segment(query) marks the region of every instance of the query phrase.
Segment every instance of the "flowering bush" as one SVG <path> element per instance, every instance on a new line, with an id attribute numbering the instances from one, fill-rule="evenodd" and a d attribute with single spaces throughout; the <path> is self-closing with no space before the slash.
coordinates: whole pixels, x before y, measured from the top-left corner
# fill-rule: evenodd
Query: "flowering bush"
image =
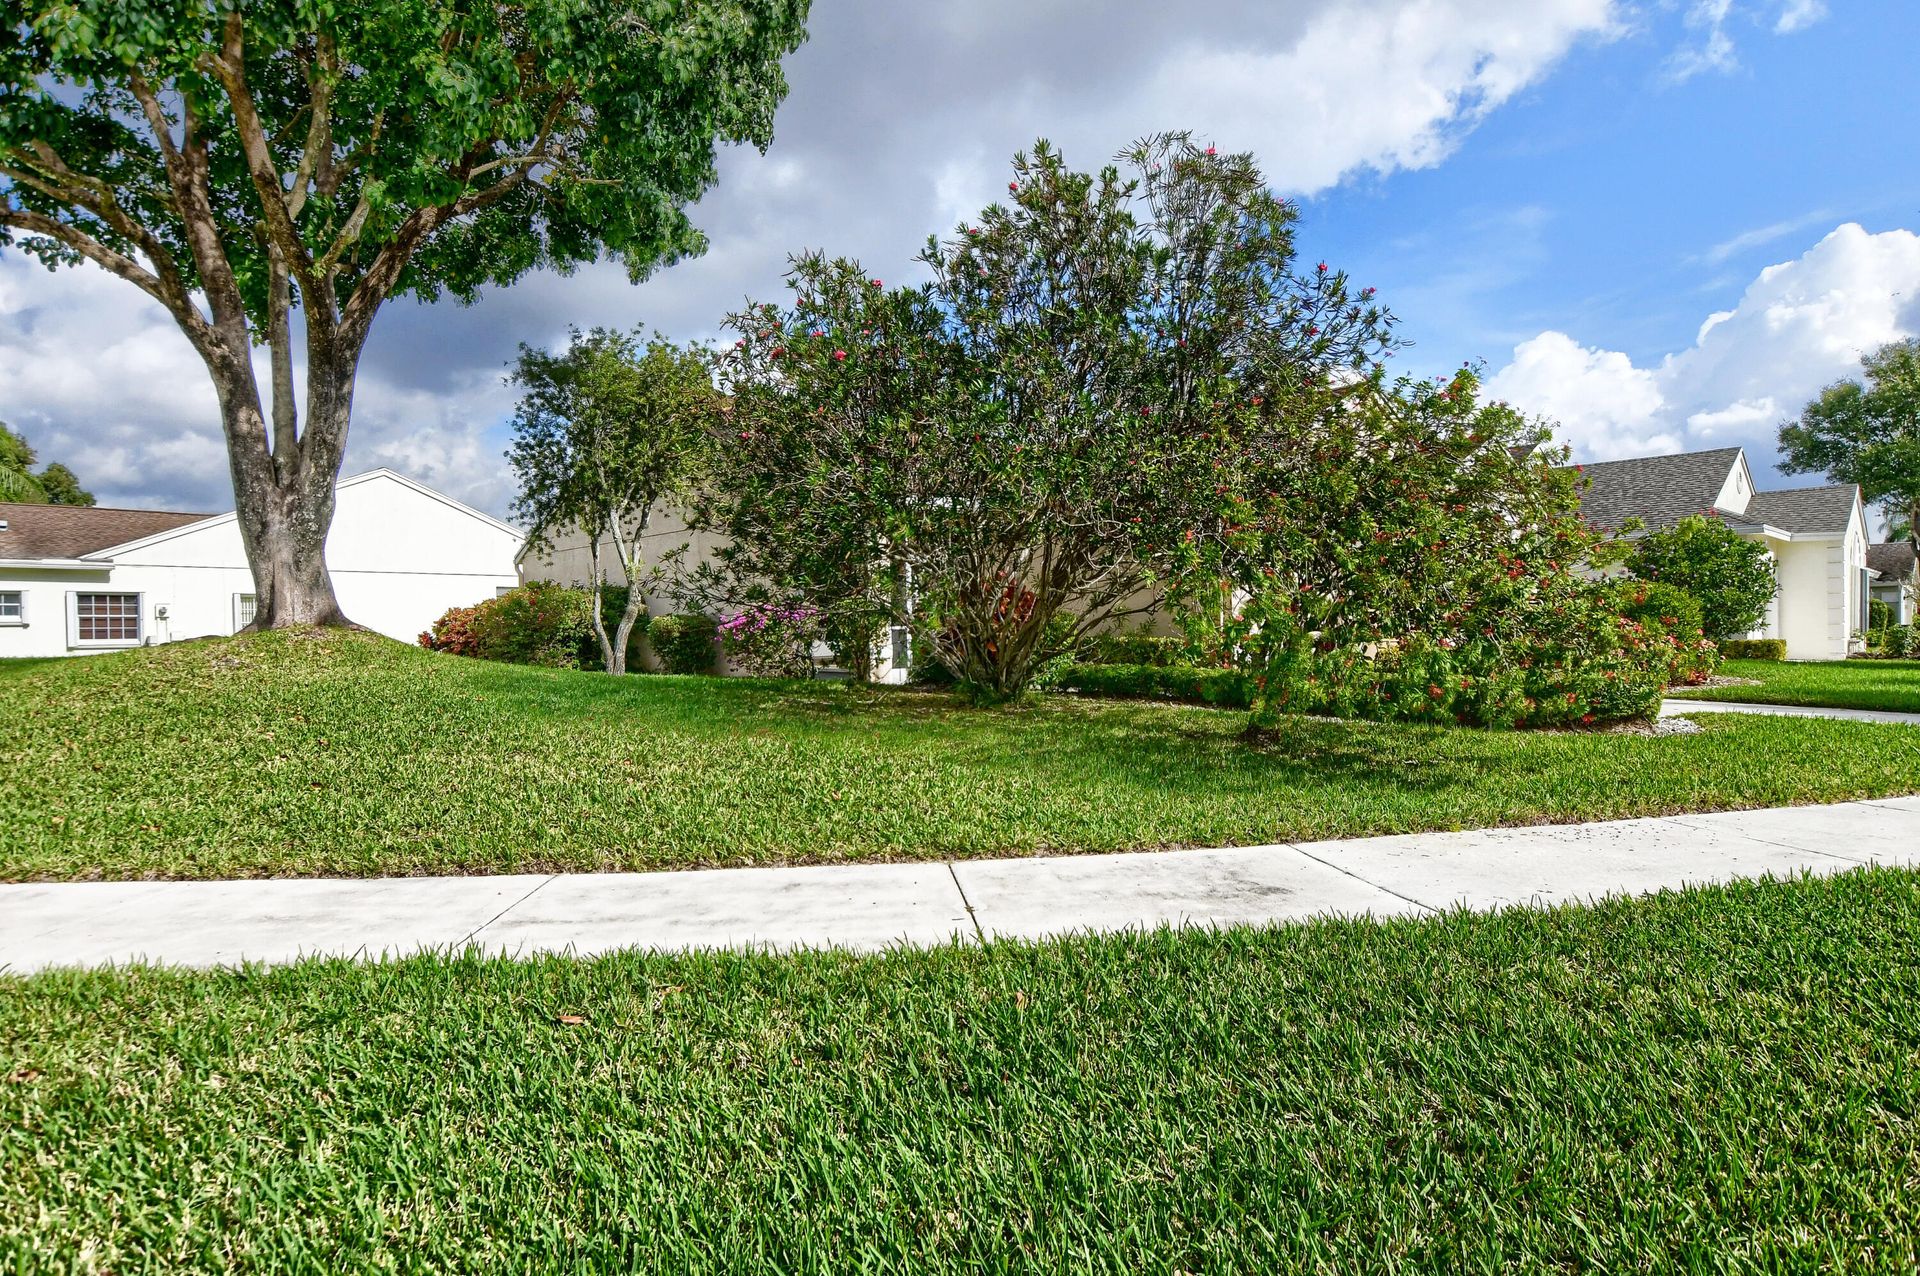
<path id="1" fill-rule="evenodd" d="M 1621 615 L 1642 625 L 1649 643 L 1665 645 L 1669 652 L 1668 683 L 1697 686 L 1713 674 L 1720 655 L 1717 645 L 1702 634 L 1701 604 L 1683 589 L 1659 582 L 1629 579 L 1617 584 Z"/>
<path id="2" fill-rule="evenodd" d="M 561 668 L 594 667 L 598 649 L 592 630 L 592 596 L 588 591 L 536 580 L 472 607 L 449 609 L 418 641 L 427 649 L 497 661 Z"/>
<path id="3" fill-rule="evenodd" d="M 417 641 L 424 649 L 462 656 L 477 656 L 477 639 L 473 628 L 479 605 L 463 607 L 451 607 L 433 623 L 431 629 L 420 634 Z"/>
<path id="4" fill-rule="evenodd" d="M 1678 654 L 1668 637 L 1623 614 L 1614 587 L 1587 574 L 1610 561 L 1610 547 L 1579 518 L 1578 470 L 1566 468 L 1564 452 L 1545 447 L 1545 429 L 1500 404 L 1479 405 L 1474 372 L 1464 368 L 1447 381 L 1335 382 L 1296 402 L 1294 414 L 1270 422 L 1244 412 L 1235 424 L 1262 431 L 1244 466 L 1216 476 L 1226 496 L 1220 527 L 1196 529 L 1182 603 L 1199 648 L 1220 651 L 1254 675 L 1256 726 L 1289 712 L 1515 727 L 1597 723 L 1652 713 Z"/>
<path id="5" fill-rule="evenodd" d="M 819 610 L 806 605 L 788 606 L 757 603 L 718 623 L 717 632 L 722 651 L 732 666 L 745 672 L 767 676 L 811 678 L 814 669 L 813 648 L 823 636 Z"/>

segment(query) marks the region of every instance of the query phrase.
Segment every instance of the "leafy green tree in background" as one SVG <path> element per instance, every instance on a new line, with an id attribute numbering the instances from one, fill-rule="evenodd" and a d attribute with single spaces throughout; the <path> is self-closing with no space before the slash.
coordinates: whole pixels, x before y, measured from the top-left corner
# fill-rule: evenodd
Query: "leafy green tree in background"
<path id="1" fill-rule="evenodd" d="M 1631 574 L 1640 579 L 1662 582 L 1682 589 L 1700 603 L 1702 632 L 1718 641 L 1743 635 L 1758 626 L 1778 588 L 1776 573 L 1763 545 L 1738 535 L 1715 520 L 1697 514 L 1637 540 L 1626 562 Z"/>
<path id="2" fill-rule="evenodd" d="M 66 465 L 57 462 L 49 464 L 37 474 L 31 470 L 37 459 L 36 451 L 23 436 L 12 431 L 4 422 L 0 422 L 0 501 L 87 506 L 96 504 L 93 495 L 81 487 L 76 476 Z"/>
<path id="3" fill-rule="evenodd" d="M 1828 387 L 1805 407 L 1799 420 L 1780 427 L 1781 469 L 1789 473 L 1824 473 L 1837 483 L 1859 484 L 1865 502 L 1882 506 L 1888 521 L 1890 539 L 1907 539 L 1920 548 L 1920 338 L 1889 343 L 1863 359 L 1863 380 L 1844 380 Z"/>
<path id="4" fill-rule="evenodd" d="M 56 462 L 48 465 L 36 477 L 50 504 L 77 506 L 92 506 L 96 504 L 95 497 L 81 486 L 76 475 L 64 464 Z"/>
<path id="5" fill-rule="evenodd" d="M 26 0 L 9 8 L 0 62 L 0 249 L 20 248 L 51 267 L 87 262 L 127 281 L 168 310 L 206 367 L 217 392 L 241 531 L 259 600 L 254 627 L 344 623 L 323 558 L 359 363 L 380 307 L 395 295 L 467 299 L 543 265 L 564 269 L 609 253 L 637 276 L 704 246 L 682 210 L 714 181 L 716 142 L 767 144 L 785 85 L 779 60 L 801 42 L 808 0 L 691 0 L 674 6 L 629 0 L 356 0 Z M 256 343 L 270 351 L 271 385 L 258 385 L 250 356 Z M 296 392 L 295 309 L 304 362 L 304 402 Z"/>
<path id="6" fill-rule="evenodd" d="M 629 640 L 663 565 L 647 562 L 645 540 L 661 502 L 688 491 L 707 440 L 721 416 L 721 402 L 704 352 L 605 329 L 573 331 L 569 347 L 557 354 L 522 346 L 511 380 L 525 392 L 513 420 L 514 438 L 508 456 L 520 485 L 515 509 L 528 522 L 531 545 L 549 547 L 558 535 L 577 530 L 587 541 L 591 561 L 592 625 L 608 672 L 625 674 Z M 608 582 L 608 549 L 624 574 L 625 602 L 613 634 L 607 632 L 601 601 Z"/>

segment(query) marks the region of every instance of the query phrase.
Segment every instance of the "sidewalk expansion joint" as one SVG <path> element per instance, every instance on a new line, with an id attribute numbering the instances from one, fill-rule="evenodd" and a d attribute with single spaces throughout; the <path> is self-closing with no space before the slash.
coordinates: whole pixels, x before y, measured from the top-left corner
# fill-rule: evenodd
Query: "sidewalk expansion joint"
<path id="1" fill-rule="evenodd" d="M 1413 897 L 1373 881 L 1341 865 L 1314 855 L 1291 843 L 1279 844 L 1309 860 L 1329 868 L 1365 885 L 1430 913 L 1439 913 L 1443 911 Z"/>

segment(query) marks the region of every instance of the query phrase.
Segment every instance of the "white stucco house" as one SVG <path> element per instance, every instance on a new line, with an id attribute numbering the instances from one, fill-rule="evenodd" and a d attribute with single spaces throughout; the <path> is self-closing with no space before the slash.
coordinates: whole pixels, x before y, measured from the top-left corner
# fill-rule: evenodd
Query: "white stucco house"
<path id="1" fill-rule="evenodd" d="M 252 620 L 254 588 L 234 515 L 0 503 L 0 657 L 73 655 L 235 632 Z M 401 641 L 412 641 L 449 607 L 475 604 L 517 584 L 515 560 L 524 540 L 521 531 L 386 468 L 342 479 L 325 551 L 337 596 L 349 619 Z"/>
<path id="2" fill-rule="evenodd" d="M 1717 518 L 1733 532 L 1764 545 L 1774 564 L 1779 587 L 1762 625 L 1748 637 L 1784 639 L 1789 660 L 1845 659 L 1867 624 L 1867 601 L 1874 574 L 1868 563 L 1868 529 L 1858 487 L 1839 485 L 1757 491 L 1743 448 L 1731 448 L 1588 464 L 1582 467 L 1590 485 L 1582 496 L 1582 512 L 1589 522 L 1603 529 L 1619 527 L 1629 518 L 1640 518 L 1648 532 L 1668 527 L 1693 514 Z"/>
<path id="3" fill-rule="evenodd" d="M 1870 584 L 1872 598 L 1886 604 L 1893 625 L 1908 625 L 1920 617 L 1920 554 L 1911 542 L 1893 542 L 1868 545 L 1867 560 L 1871 575 Z"/>

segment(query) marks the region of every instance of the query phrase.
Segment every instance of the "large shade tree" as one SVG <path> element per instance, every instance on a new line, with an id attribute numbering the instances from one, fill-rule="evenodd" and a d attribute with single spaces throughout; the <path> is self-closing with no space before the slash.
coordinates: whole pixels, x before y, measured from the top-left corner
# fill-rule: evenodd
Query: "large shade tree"
<path id="1" fill-rule="evenodd" d="M 795 567 L 794 543 L 832 550 L 809 558 L 855 566 L 823 583 L 828 594 L 808 601 L 903 622 L 968 686 L 990 699 L 1019 693 L 1049 649 L 1154 608 L 1188 531 L 1218 522 L 1223 490 L 1215 472 L 1238 465 L 1238 413 L 1279 414 L 1306 387 L 1370 376 L 1390 346 L 1385 310 L 1334 269 L 1295 261 L 1295 208 L 1267 185 L 1251 156 L 1219 154 L 1180 133 L 1145 140 L 1101 172 L 1074 171 L 1045 143 L 1016 158 L 1007 198 L 923 253 L 930 284 L 889 291 L 850 261 L 798 258 L 790 307 L 755 306 L 732 317 L 739 341 L 723 366 L 735 405 L 720 457 L 715 525 L 733 540 L 742 565 L 776 576 Z"/>
<path id="2" fill-rule="evenodd" d="M 1836 482 L 1860 485 L 1865 502 L 1881 504 L 1887 515 L 1889 536 L 1903 537 L 1920 547 L 1920 338 L 1891 342 L 1863 358 L 1862 380 L 1843 380 L 1826 388 L 1804 408 L 1799 419 L 1780 427 L 1781 468 L 1787 473 L 1825 473 Z"/>
<path id="3" fill-rule="evenodd" d="M 29 0 L 10 10 L 0 58 L 0 249 L 20 248 L 52 267 L 88 262 L 127 281 L 167 309 L 207 368 L 217 394 L 241 529 L 257 591 L 256 627 L 344 622 L 323 558 L 359 364 L 378 310 L 393 296 L 468 298 L 542 265 L 564 269 L 609 253 L 636 276 L 703 246 L 683 208 L 714 180 L 716 142 L 766 143 L 785 86 L 779 60 L 802 40 L 807 0 L 621 0 L 502 3 L 438 0 Z M 268 350 L 269 384 L 260 385 L 251 356 L 256 345 Z"/>

